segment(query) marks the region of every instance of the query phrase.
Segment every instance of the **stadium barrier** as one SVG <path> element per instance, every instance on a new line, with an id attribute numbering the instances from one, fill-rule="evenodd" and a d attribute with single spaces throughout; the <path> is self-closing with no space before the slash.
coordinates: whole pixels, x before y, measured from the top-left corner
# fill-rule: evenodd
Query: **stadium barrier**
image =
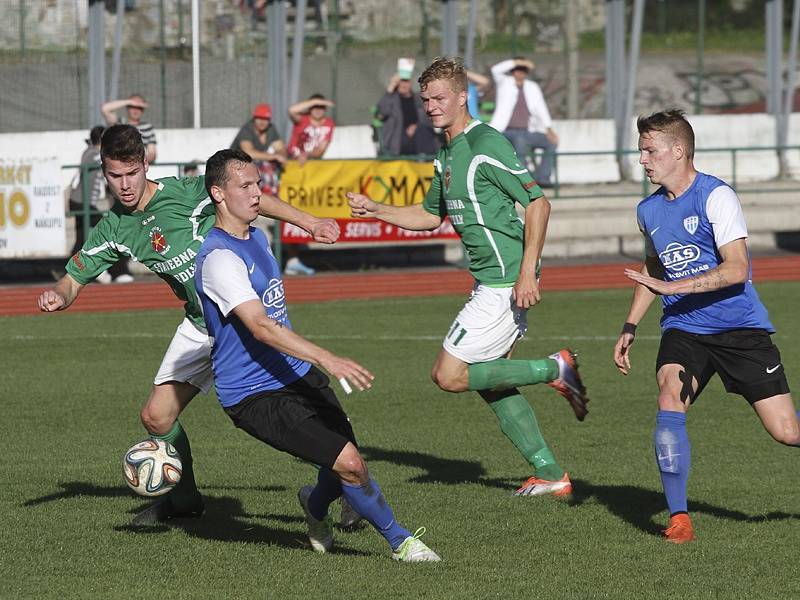
<path id="1" fill-rule="evenodd" d="M 62 191 L 67 189 L 80 168 L 74 164 L 85 148 L 85 131 L 55 131 L 51 132 L 0 134 L 0 258 L 36 257 L 63 255 L 61 248 L 66 247 L 64 215 L 74 216 L 61 202 L 66 200 Z M 746 183 L 748 193 L 795 192 L 792 177 L 800 175 L 800 146 L 783 147 L 785 179 L 779 189 L 774 189 L 774 179 L 780 172 L 778 148 L 769 144 L 775 133 L 774 119 L 768 114 L 751 115 L 705 115 L 689 117 L 703 146 L 696 149 L 696 163 L 699 169 L 718 175 L 736 187 Z M 566 208 L 571 200 L 640 198 L 649 194 L 650 186 L 638 164 L 638 151 L 626 150 L 621 157 L 613 150 L 613 123 L 609 120 L 556 121 L 554 125 L 560 136 L 560 147 L 556 156 L 555 187 L 547 196 Z M 406 163 L 417 164 L 410 169 L 431 169 L 426 156 L 408 160 L 376 158 L 371 126 L 338 126 L 325 160 L 306 163 L 314 170 L 337 175 L 325 175 L 330 180 L 348 181 L 353 189 L 361 189 L 367 163 L 380 175 L 372 177 L 369 193 L 383 198 L 381 190 L 403 185 L 394 170 Z M 227 147 L 238 130 L 233 128 L 157 130 L 159 162 L 151 166 L 149 176 L 155 178 L 180 174 L 180 166 L 193 161 L 203 163 L 206 157 L 222 147 Z M 9 174 L 19 165 L 31 165 L 34 161 L 55 164 L 55 169 L 34 187 L 22 189 Z M 355 225 L 344 232 L 352 233 L 353 243 L 366 243 L 364 239 L 379 232 Z M 300 241 L 296 231 L 283 231 L 280 236 L 287 242 Z M 800 132 L 800 117 L 792 115 L 789 133 Z M 633 122 L 628 147 L 636 147 L 636 129 Z M 627 166 L 630 179 L 626 182 L 621 178 L 620 165 Z M 291 162 L 285 176 L 288 185 L 293 178 Z M 81 216 L 88 222 L 90 211 L 84 209 Z M 331 192 L 311 191 L 319 198 Z M 58 216 L 53 212 L 56 204 L 62 209 Z M 784 216 L 789 207 L 775 212 Z M 39 166 L 35 172 L 44 173 L 46 168 Z M 782 225 L 793 227 L 791 220 Z"/>

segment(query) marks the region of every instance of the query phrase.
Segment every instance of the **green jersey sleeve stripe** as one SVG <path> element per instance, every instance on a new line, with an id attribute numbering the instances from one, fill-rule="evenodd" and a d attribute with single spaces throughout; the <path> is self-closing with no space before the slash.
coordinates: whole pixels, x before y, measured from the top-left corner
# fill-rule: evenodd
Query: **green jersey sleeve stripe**
<path id="1" fill-rule="evenodd" d="M 485 226 L 485 222 L 475 190 L 475 176 L 480 165 L 485 163 L 516 174 L 527 172 L 524 169 L 520 171 L 514 171 L 496 159 L 485 154 L 475 155 L 470 164 L 467 173 L 467 191 L 479 224 L 480 224 L 495 255 L 501 270 L 501 277 L 506 277 L 506 266 L 495 240 L 490 230 Z"/>
<path id="2" fill-rule="evenodd" d="M 207 197 L 206 199 L 200 202 L 192 212 L 190 218 L 192 225 L 192 235 L 193 239 L 202 242 L 204 241 L 204 237 L 198 234 L 198 230 L 200 226 L 199 218 L 201 217 L 203 209 L 211 203 L 211 199 Z"/>
<path id="3" fill-rule="evenodd" d="M 92 248 L 82 250 L 82 252 L 90 256 L 98 254 L 109 248 L 113 248 L 119 252 L 124 253 L 131 257 L 135 261 L 139 262 L 138 258 L 133 253 L 128 247 L 113 241 L 107 241 L 100 245 Z"/>

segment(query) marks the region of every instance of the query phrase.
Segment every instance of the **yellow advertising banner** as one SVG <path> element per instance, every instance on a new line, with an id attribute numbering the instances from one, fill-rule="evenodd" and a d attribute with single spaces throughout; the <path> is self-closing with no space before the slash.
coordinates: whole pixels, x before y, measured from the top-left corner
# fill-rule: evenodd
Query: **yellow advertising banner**
<path id="1" fill-rule="evenodd" d="M 325 160 L 307 162 L 301 168 L 296 161 L 289 161 L 281 177 L 280 190 L 281 198 L 292 205 L 319 217 L 349 219 L 350 213 L 345 193 L 352 191 L 368 195 L 373 201 L 399 206 L 421 203 L 431 183 L 433 175 L 432 161 L 416 162 L 405 160 L 386 161 L 370 160 Z"/>

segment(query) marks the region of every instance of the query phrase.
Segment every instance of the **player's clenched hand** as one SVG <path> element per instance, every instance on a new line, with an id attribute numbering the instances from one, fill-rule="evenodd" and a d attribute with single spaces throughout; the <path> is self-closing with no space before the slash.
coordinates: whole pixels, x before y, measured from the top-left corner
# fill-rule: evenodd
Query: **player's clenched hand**
<path id="1" fill-rule="evenodd" d="M 374 375 L 367 369 L 351 359 L 331 354 L 319 363 L 329 373 L 338 379 L 345 379 L 354 385 L 357 389 L 362 391 L 371 388 Z"/>
<path id="2" fill-rule="evenodd" d="M 348 199 L 348 203 L 351 209 L 351 216 L 355 217 L 364 218 L 374 217 L 379 207 L 377 203 L 373 201 L 368 197 L 362 194 L 352 192 L 348 192 L 346 195 Z"/>
<path id="3" fill-rule="evenodd" d="M 536 278 L 535 273 L 521 272 L 519 277 L 513 288 L 513 294 L 518 308 L 526 309 L 538 304 L 541 300 L 541 295 Z"/>
<path id="4" fill-rule="evenodd" d="M 338 224 L 335 219 L 329 218 L 320 219 L 312 228 L 311 233 L 315 242 L 330 244 L 334 243 L 338 240 L 340 233 L 340 229 Z"/>
<path id="5" fill-rule="evenodd" d="M 615 346 L 614 353 L 614 361 L 617 367 L 622 374 L 627 375 L 631 367 L 629 352 L 630 348 L 633 343 L 635 338 L 634 334 L 628 333 L 622 333 L 619 338 Z"/>
<path id="6" fill-rule="evenodd" d="M 37 302 L 38 307 L 41 311 L 48 312 L 58 311 L 66 305 L 66 300 L 62 295 L 52 290 L 46 290 L 38 297 Z"/>

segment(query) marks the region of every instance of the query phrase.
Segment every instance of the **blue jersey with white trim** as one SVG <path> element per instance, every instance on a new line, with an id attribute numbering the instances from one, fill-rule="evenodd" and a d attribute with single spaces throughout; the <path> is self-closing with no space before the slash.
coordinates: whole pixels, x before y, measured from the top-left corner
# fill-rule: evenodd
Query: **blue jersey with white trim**
<path id="1" fill-rule="evenodd" d="M 242 260 L 247 269 L 249 281 L 263 305 L 267 316 L 291 329 L 279 267 L 272 253 L 266 238 L 260 230 L 250 227 L 250 238 L 245 240 L 235 238 L 218 228 L 212 229 L 201 246 L 196 261 L 195 283 L 209 335 L 214 341 L 211 355 L 218 398 L 223 407 L 231 406 L 258 392 L 281 389 L 305 375 L 311 366 L 308 362 L 283 353 L 257 340 L 231 311 L 226 317 L 203 288 L 203 267 L 208 255 L 217 250 L 230 250 Z"/>
<path id="2" fill-rule="evenodd" d="M 708 197 L 716 188 L 727 185 L 718 178 L 698 172 L 692 185 L 680 196 L 671 201 L 663 187 L 642 201 L 637 208 L 637 216 L 640 228 L 650 243 L 650 252 L 654 250 L 664 268 L 664 281 L 675 281 L 699 275 L 720 265 L 722 261 L 715 240 L 714 227 L 708 216 Z M 764 329 L 771 333 L 774 329 L 752 283 L 751 269 L 745 283 L 706 293 L 666 295 L 662 296 L 663 312 L 661 323 L 662 330 L 673 328 L 697 334 L 711 334 L 746 328 Z"/>

